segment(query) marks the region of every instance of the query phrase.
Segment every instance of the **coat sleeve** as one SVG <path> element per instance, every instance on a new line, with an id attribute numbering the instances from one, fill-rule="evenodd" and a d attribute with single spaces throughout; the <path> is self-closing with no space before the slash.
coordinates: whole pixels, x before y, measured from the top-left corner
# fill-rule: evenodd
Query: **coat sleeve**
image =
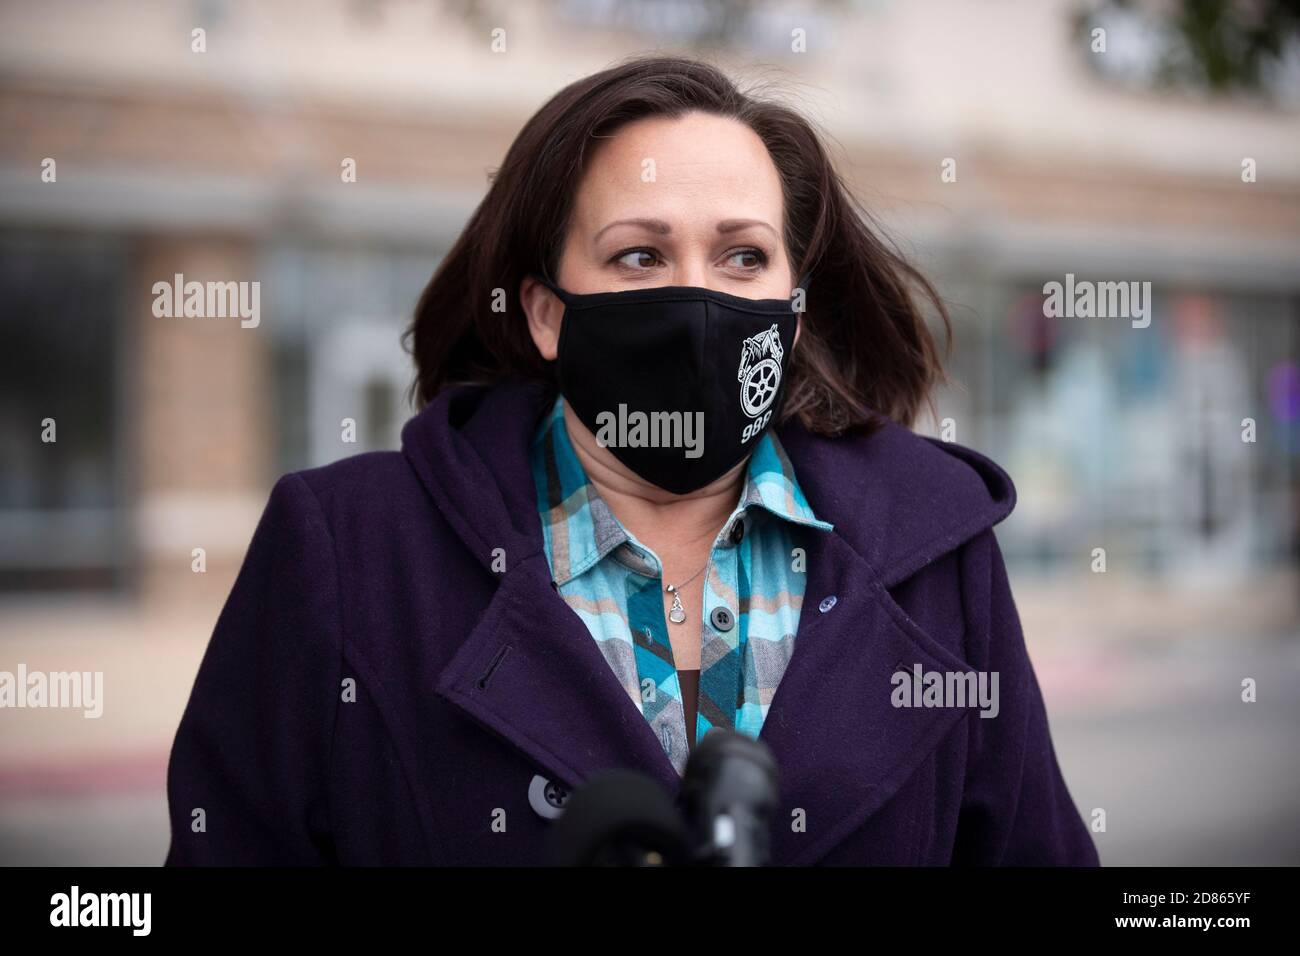
<path id="1" fill-rule="evenodd" d="M 167 776 L 171 840 L 165 865 L 318 865 L 332 862 L 328 799 L 328 774 L 342 672 L 337 575 L 332 537 L 316 496 L 299 474 L 288 474 L 275 483 L 234 584 L 215 625 L 173 743 Z"/>
<path id="2" fill-rule="evenodd" d="M 970 717 L 968 759 L 963 800 L 959 816 L 953 863 L 961 865 L 1044 865 L 1095 866 L 1100 863 L 1093 840 L 1067 789 L 1055 756 L 1042 695 L 1029 659 L 1000 548 L 990 528 L 968 546 L 963 571 L 967 621 L 967 655 L 973 668 L 999 674 L 999 713 L 988 719 L 975 714 Z"/>

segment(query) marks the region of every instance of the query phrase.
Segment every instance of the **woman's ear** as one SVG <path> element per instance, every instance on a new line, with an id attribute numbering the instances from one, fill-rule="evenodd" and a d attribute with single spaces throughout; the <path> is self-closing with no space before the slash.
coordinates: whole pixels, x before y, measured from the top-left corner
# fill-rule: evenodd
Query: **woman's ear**
<path id="1" fill-rule="evenodd" d="M 558 341 L 564 308 L 563 304 L 551 290 L 530 276 L 525 276 L 521 281 L 519 293 L 521 306 L 526 314 L 530 334 L 542 358 L 547 361 L 554 361 L 558 353 Z"/>

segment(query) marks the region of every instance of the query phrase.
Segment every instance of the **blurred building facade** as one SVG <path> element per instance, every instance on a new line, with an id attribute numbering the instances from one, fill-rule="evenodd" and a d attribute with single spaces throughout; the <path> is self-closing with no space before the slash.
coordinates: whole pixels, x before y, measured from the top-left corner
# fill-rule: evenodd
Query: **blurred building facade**
<path id="1" fill-rule="evenodd" d="M 0 580 L 7 590 L 142 586 L 200 539 L 217 565 L 237 559 L 273 475 L 395 442 L 411 367 L 397 340 L 421 287 L 465 220 L 521 121 L 561 84 L 650 43 L 679 41 L 703 30 L 685 4 L 545 3 L 458 7 L 433 3 L 253 4 L 246 3 L 9 4 L 4 12 L 1 178 L 7 354 Z M 937 278 L 958 319 L 953 389 L 940 402 L 959 439 L 1003 459 L 1027 493 L 1007 532 L 1010 553 L 1043 569 L 1075 561 L 1104 538 L 1140 568 L 1255 566 L 1294 558 L 1300 155 L 1295 106 L 1132 91 L 1095 75 L 1064 3 L 871 4 L 733 5 L 718 59 L 787 90 L 837 138 L 846 172 L 875 215 Z M 1152 282 L 1155 316 L 1144 330 L 1118 321 L 1043 319 L 1041 286 L 1065 277 Z M 153 316 L 151 286 L 178 273 L 193 281 L 259 280 L 263 292 L 261 325 Z M 31 441 L 47 415 L 64 426 L 56 449 Z M 1218 442 L 1248 417 L 1257 422 L 1256 444 Z M 342 418 L 357 421 L 356 446 L 342 440 Z M 805 30 L 807 52 L 790 51 L 795 30 Z M 192 29 L 203 28 L 206 52 L 192 51 Z M 1256 163 L 1257 181 L 1242 183 L 1244 160 Z M 1187 419 L 1187 401 L 1204 401 L 1197 423 Z M 340 166 L 351 159 L 358 181 L 344 183 Z"/>
<path id="2" fill-rule="evenodd" d="M 398 340 L 422 287 L 472 211 L 520 124 L 561 85 L 635 52 L 708 42 L 706 54 L 744 79 L 770 82 L 832 134 L 845 174 L 888 234 L 936 280 L 956 323 L 951 386 L 938 396 L 936 418 L 920 426 L 986 452 L 1008 469 L 1020 490 L 1017 511 L 1000 530 L 1030 633 L 1150 625 L 1133 601 L 1061 603 L 1059 583 L 1088 579 L 1101 547 L 1116 589 L 1177 588 L 1161 607 L 1189 628 L 1216 628 L 1213 614 L 1232 607 L 1263 633 L 1295 632 L 1300 530 L 1300 105 L 1293 45 L 1265 97 L 1157 90 L 1132 82 L 1154 40 L 1110 10 L 1108 53 L 1093 52 L 1087 4 L 1050 0 L 689 4 L 661 2 L 163 2 L 100 3 L 9 3 L 0 9 L 0 319 L 8 339 L 0 359 L 0 629 L 10 657 L 37 655 L 46 636 L 89 635 L 73 604 L 95 594 L 116 606 L 122 633 L 184 636 L 178 670 L 194 667 L 276 475 L 370 449 L 397 447 L 412 367 Z M 1043 283 L 1077 279 L 1151 283 L 1152 320 L 1043 318 Z M 177 275 L 199 282 L 259 281 L 261 322 L 155 316 L 153 285 Z M 132 738 L 141 753 L 167 746 L 188 686 L 187 676 Z M 35 723 L 0 745 L 0 768 L 31 759 Z M 47 418 L 57 426 L 57 443 L 40 441 Z M 206 574 L 194 574 L 194 548 L 204 549 Z"/>

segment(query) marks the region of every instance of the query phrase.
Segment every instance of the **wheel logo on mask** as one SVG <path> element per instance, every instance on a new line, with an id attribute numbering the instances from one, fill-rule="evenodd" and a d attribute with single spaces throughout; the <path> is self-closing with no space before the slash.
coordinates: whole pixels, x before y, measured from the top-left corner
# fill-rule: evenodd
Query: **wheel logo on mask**
<path id="1" fill-rule="evenodd" d="M 781 362 L 784 353 L 777 325 L 773 324 L 770 329 L 748 338 L 743 343 L 738 375 L 741 404 L 745 414 L 752 418 L 763 414 L 775 399 L 781 379 Z"/>

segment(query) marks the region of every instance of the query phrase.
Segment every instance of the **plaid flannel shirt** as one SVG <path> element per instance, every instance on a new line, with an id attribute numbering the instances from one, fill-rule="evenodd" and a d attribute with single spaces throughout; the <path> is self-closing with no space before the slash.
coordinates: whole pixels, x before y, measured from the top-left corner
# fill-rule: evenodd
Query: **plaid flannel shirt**
<path id="1" fill-rule="evenodd" d="M 833 526 L 815 517 L 794 476 L 792 465 L 771 429 L 757 443 L 749 461 L 740 499 L 714 542 L 704 575 L 702 645 L 695 737 L 698 742 L 714 726 L 726 726 L 756 738 L 793 650 L 804 593 L 801 534 L 829 531 Z M 560 396 L 536 433 L 530 452 L 547 558 L 559 593 L 587 627 L 616 676 L 652 728 L 677 771 L 683 773 L 689 752 L 681 693 L 663 603 L 662 564 L 658 556 L 623 527 L 589 481 L 569 441 Z"/>

